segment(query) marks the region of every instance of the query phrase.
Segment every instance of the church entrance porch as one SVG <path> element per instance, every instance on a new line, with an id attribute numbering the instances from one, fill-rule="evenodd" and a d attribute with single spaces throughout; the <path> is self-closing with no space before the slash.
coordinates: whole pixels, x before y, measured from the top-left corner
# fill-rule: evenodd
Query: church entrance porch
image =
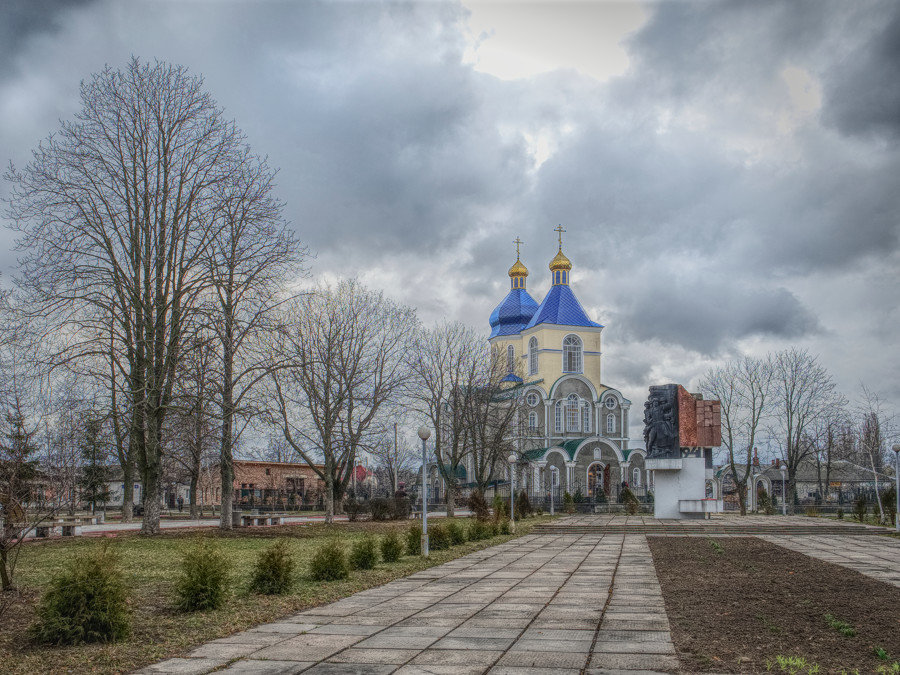
<path id="1" fill-rule="evenodd" d="M 598 491 L 602 490 L 608 499 L 610 491 L 610 466 L 599 462 L 595 462 L 589 466 L 587 479 L 588 495 L 597 501 L 598 495 Z"/>

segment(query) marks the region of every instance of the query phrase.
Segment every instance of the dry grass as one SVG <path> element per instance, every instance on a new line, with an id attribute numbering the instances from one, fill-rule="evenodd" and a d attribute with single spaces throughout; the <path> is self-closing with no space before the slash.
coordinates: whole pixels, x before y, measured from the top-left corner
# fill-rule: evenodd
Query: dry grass
<path id="1" fill-rule="evenodd" d="M 362 535 L 406 528 L 407 523 L 364 523 L 295 525 L 229 533 L 205 530 L 172 532 L 149 539 L 133 533 L 116 537 L 113 545 L 119 553 L 131 593 L 133 633 L 126 641 L 112 645 L 93 645 L 65 648 L 36 647 L 28 642 L 26 629 L 33 622 L 35 605 L 50 579 L 73 557 L 103 543 L 97 538 L 87 538 L 34 542 L 24 548 L 16 576 L 20 594 L 0 620 L 0 656 L 3 673 L 114 673 L 128 671 L 187 651 L 198 644 L 325 603 L 508 540 L 512 536 L 500 536 L 480 542 L 471 542 L 433 553 L 429 559 L 406 556 L 394 564 L 381 563 L 373 570 L 352 573 L 348 580 L 333 582 L 314 582 L 306 576 L 309 558 L 324 538 L 340 537 L 348 546 Z M 182 615 L 173 608 L 173 589 L 181 556 L 199 537 L 215 539 L 230 560 L 233 589 L 223 609 Z M 297 563 L 298 581 L 292 593 L 283 597 L 251 595 L 247 588 L 257 553 L 279 537 L 285 538 Z M 520 524 L 518 536 L 525 534 L 536 524 L 550 518 L 533 518 Z"/>

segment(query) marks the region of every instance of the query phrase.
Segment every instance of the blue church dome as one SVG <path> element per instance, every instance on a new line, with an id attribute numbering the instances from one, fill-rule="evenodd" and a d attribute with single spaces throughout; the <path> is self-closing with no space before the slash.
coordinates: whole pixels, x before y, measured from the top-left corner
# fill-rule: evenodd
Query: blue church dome
<path id="1" fill-rule="evenodd" d="M 508 272 L 511 282 L 511 290 L 501 303 L 497 306 L 490 316 L 491 338 L 502 336 L 518 334 L 530 321 L 538 308 L 538 303 L 526 292 L 526 279 L 528 275 L 528 270 L 521 262 L 519 256 L 519 245 L 521 241 L 517 238 L 515 242 L 517 249 L 517 259 Z"/>
<path id="2" fill-rule="evenodd" d="M 495 308 L 490 317 L 491 333 L 491 338 L 501 336 L 517 334 L 527 326 L 538 308 L 538 304 L 528 293 L 524 288 L 517 288 L 511 290 L 501 303 Z"/>

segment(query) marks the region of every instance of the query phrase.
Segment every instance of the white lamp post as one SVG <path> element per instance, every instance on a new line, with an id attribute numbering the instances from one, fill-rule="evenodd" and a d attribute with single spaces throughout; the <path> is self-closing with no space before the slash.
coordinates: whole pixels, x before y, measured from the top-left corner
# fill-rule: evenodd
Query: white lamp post
<path id="1" fill-rule="evenodd" d="M 508 458 L 508 460 L 510 467 L 510 489 L 511 493 L 510 498 L 510 527 L 511 533 L 515 531 L 514 505 L 515 483 L 515 468 L 517 460 L 517 457 L 515 453 L 511 453 Z"/>
<path id="2" fill-rule="evenodd" d="M 783 515 L 786 515 L 786 498 L 787 498 L 785 486 L 785 481 L 787 470 L 785 465 L 781 465 L 780 469 L 782 477 L 782 511 Z"/>
<path id="3" fill-rule="evenodd" d="M 427 528 L 427 467 L 426 442 L 430 435 L 430 430 L 423 426 L 418 429 L 418 435 L 422 441 L 422 524 L 421 550 L 422 556 L 429 557 L 429 544 Z"/>
<path id="4" fill-rule="evenodd" d="M 553 494 L 554 484 L 555 468 L 551 466 L 549 469 L 550 498 L 550 516 L 556 515 L 554 513 L 554 498 Z"/>
<path id="5" fill-rule="evenodd" d="M 895 523 L 896 531 L 900 534 L 900 444 L 893 444 L 892 449 L 895 453 L 895 488 L 896 498 Z"/>

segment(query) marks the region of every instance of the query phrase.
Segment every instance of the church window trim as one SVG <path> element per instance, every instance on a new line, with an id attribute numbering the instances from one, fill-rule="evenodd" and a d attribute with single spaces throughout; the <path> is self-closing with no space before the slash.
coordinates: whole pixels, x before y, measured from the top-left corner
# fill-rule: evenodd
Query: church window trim
<path id="1" fill-rule="evenodd" d="M 580 419 L 581 411 L 581 398 L 576 394 L 570 394 L 566 400 L 566 410 L 565 414 L 566 422 L 566 432 L 579 432 L 581 429 Z"/>
<path id="2" fill-rule="evenodd" d="M 632 485 L 635 487 L 641 487 L 641 477 L 640 468 L 635 467 L 632 472 Z"/>
<path id="3" fill-rule="evenodd" d="M 527 394 L 526 398 L 526 402 L 529 406 L 534 407 L 538 405 L 539 401 L 539 395 L 534 391 L 532 391 Z"/>
<path id="4" fill-rule="evenodd" d="M 536 412 L 533 411 L 528 414 L 528 426 L 529 430 L 534 431 L 538 430 L 538 417 Z"/>
<path id="5" fill-rule="evenodd" d="M 585 433 L 591 433 L 591 418 L 592 414 L 590 402 L 585 400 L 582 404 L 582 428 Z"/>
<path id="6" fill-rule="evenodd" d="M 615 408 L 617 404 L 616 400 L 614 397 L 610 396 L 605 401 L 605 406 L 609 409 L 611 410 Z"/>
<path id="7" fill-rule="evenodd" d="M 569 334 L 563 339 L 562 346 L 562 371 L 565 373 L 583 373 L 583 343 L 580 337 L 574 334 Z"/>
<path id="8" fill-rule="evenodd" d="M 555 428 L 556 432 L 562 432 L 563 428 L 563 401 L 558 401 L 555 405 Z"/>
<path id="9" fill-rule="evenodd" d="M 529 341 L 529 375 L 535 375 L 538 370 L 538 343 L 536 337 L 532 336 Z"/>
<path id="10" fill-rule="evenodd" d="M 615 432 L 615 415 L 611 413 L 607 415 L 607 420 L 606 428 L 607 434 L 611 434 Z"/>

